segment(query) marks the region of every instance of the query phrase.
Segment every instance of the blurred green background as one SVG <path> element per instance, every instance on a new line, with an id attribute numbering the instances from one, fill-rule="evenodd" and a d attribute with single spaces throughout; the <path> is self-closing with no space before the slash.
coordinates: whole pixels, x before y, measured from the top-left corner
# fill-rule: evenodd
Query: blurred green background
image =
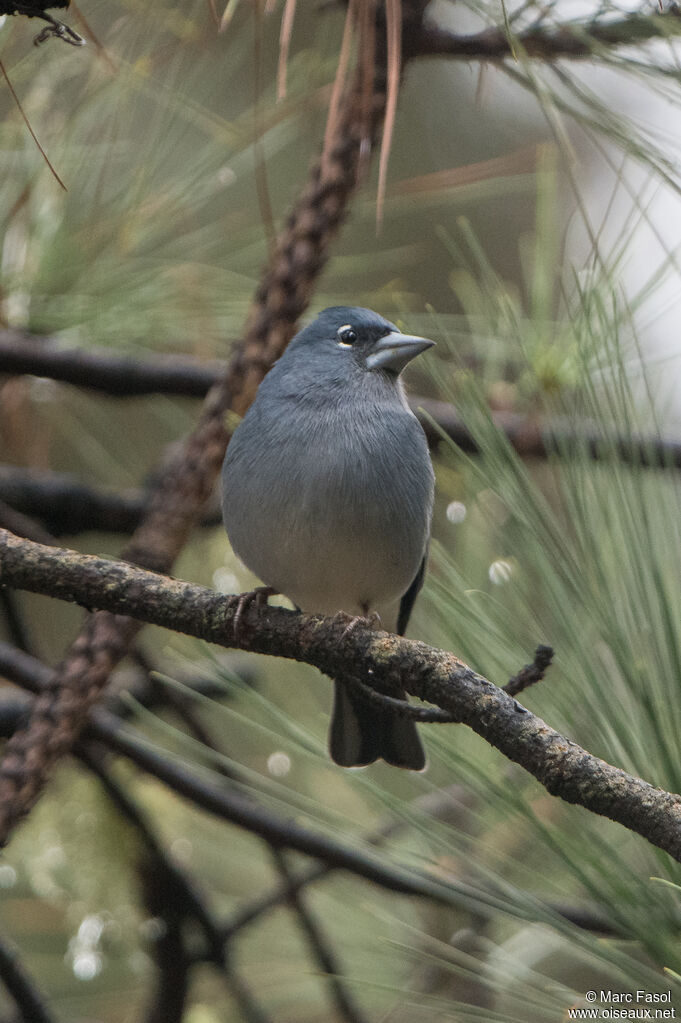
<path id="1" fill-rule="evenodd" d="M 483 451 L 471 459 L 443 439 L 436 452 L 437 493 L 430 572 L 409 634 L 452 650 L 500 685 L 530 659 L 538 642 L 553 645 L 557 659 L 546 680 L 523 697 L 530 708 L 597 755 L 673 792 L 681 788 L 681 612 L 679 482 L 675 472 L 589 459 L 586 450 L 523 464 L 492 423 L 490 408 L 593 427 L 610 456 L 617 436 L 659 432 L 670 364 L 646 361 L 645 325 L 661 307 L 660 287 L 679 282 L 675 252 L 657 233 L 658 253 L 632 276 L 628 257 L 655 228 L 649 197 L 678 190 L 674 136 L 640 117 L 626 120 L 627 95 L 657 116 L 679 97 L 674 43 L 595 54 L 596 70 L 517 59 L 498 68 L 430 59 L 410 64 L 401 87 L 382 230 L 376 229 L 376 167 L 365 183 L 314 297 L 313 312 L 330 304 L 365 304 L 439 345 L 409 373 L 410 391 L 455 402 Z M 53 179 L 5 87 L 0 93 L 1 324 L 85 347 L 105 346 L 137 355 L 179 351 L 201 359 L 226 358 L 240 333 L 267 253 L 267 232 L 281 223 L 321 142 L 343 27 L 342 7 L 297 4 L 284 99 L 275 98 L 282 4 L 230 3 L 231 20 L 220 34 L 206 0 L 81 0 L 78 6 L 95 38 L 80 50 L 53 41 L 33 48 L 38 22 L 8 17 L 0 28 L 0 57 L 33 127 L 68 191 Z M 150 628 L 141 641 L 166 690 L 186 698 L 226 760 L 186 735 L 172 715 L 158 716 L 129 700 L 134 723 L 156 744 L 218 779 L 225 764 L 238 775 L 237 787 L 283 815 L 365 846 L 372 828 L 400 821 L 383 855 L 440 881 L 450 906 L 401 897 L 338 873 L 311 886 L 308 901 L 330 936 L 355 999 L 375 1021 L 478 1020 L 526 1023 L 563 1020 L 589 989 L 668 991 L 681 1011 L 678 895 L 679 865 L 622 828 L 550 798 L 535 781 L 461 727 L 423 727 L 431 765 L 417 777 L 380 765 L 342 772 L 325 753 L 331 686 L 311 668 L 229 654 Z M 2 925 L 60 1019 L 111 1022 L 145 1019 L 159 922 L 140 904 L 139 843 L 91 777 L 65 763 L 0 863 Z M 165 397 L 115 399 L 26 376 L 0 379 L 0 460 L 73 474 L 92 485 L 115 489 L 140 486 L 168 444 L 191 430 L 199 403 Z M 115 775 L 149 813 L 171 857 L 195 877 L 223 918 L 278 882 L 270 853 L 255 837 L 209 819 L 121 762 Z M 239 968 L 274 1021 L 325 1021 L 337 1018 L 292 914 L 283 906 L 242 932 L 233 950 Z M 218 528 L 197 531 L 175 568 L 175 575 L 233 593 L 253 584 Z M 36 655 L 55 665 L 78 629 L 82 611 L 20 593 L 19 602 Z M 206 967 L 192 983 L 186 1023 L 241 1020 L 241 1010 Z M 498 5 L 438 3 L 430 13 L 464 32 L 504 21 Z M 509 10 L 513 26 L 579 15 L 570 4 L 528 5 Z M 89 533 L 61 541 L 80 550 L 116 556 L 122 538 Z M 567 907 L 603 915 L 617 936 L 578 928 L 559 913 Z M 195 679 L 210 680 L 219 698 L 195 695 Z M 134 666 L 122 666 L 118 685 L 134 680 Z M 74 8 L 64 18 L 88 35 Z"/>

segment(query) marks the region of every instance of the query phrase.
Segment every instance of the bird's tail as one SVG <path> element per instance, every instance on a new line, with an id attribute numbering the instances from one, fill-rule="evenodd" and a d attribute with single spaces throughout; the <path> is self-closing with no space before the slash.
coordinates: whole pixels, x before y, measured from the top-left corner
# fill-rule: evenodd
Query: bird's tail
<path id="1" fill-rule="evenodd" d="M 330 731 L 330 753 L 333 760 L 341 766 L 347 767 L 367 765 L 381 758 L 391 765 L 413 770 L 422 770 L 426 763 L 425 754 L 413 720 L 376 708 L 360 698 L 352 696 L 345 685 L 335 682 L 334 687 L 334 700 Z M 398 698 L 407 698 L 403 692 Z"/>

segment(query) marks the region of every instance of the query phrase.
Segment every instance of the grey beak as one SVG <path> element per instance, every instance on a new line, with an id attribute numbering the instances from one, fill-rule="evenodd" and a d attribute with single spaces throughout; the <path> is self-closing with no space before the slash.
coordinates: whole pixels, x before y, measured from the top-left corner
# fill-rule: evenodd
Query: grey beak
<path id="1" fill-rule="evenodd" d="M 399 374 L 411 360 L 430 347 L 434 346 L 435 342 L 420 337 L 405 335 L 398 332 L 392 332 L 382 338 L 374 345 L 373 349 L 366 359 L 366 365 L 369 370 L 383 369 Z"/>

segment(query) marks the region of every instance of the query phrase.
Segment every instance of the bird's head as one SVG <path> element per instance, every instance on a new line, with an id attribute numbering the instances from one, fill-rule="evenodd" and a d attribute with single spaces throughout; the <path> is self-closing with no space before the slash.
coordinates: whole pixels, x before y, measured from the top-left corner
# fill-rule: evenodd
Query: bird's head
<path id="1" fill-rule="evenodd" d="M 396 378 L 413 358 L 434 345 L 434 341 L 401 333 L 396 326 L 371 310 L 359 307 L 336 306 L 325 309 L 315 320 L 298 334 L 289 346 L 289 350 L 298 354 L 305 352 L 310 360 L 331 359 L 336 368 L 346 365 L 348 369 L 382 373 Z"/>

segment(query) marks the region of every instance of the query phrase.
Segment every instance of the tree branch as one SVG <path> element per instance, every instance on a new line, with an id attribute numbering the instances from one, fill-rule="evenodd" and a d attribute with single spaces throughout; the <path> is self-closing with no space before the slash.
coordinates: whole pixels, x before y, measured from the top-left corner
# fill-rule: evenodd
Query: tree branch
<path id="1" fill-rule="evenodd" d="M 315 917 L 308 907 L 303 893 L 295 884 L 295 876 L 289 867 L 285 852 L 275 847 L 272 851 L 275 863 L 283 879 L 287 892 L 287 899 L 298 920 L 302 932 L 308 943 L 312 955 L 327 978 L 338 1012 L 339 1018 L 348 1023 L 367 1023 L 366 1018 L 346 988 L 341 975 L 341 969 L 331 945 Z"/>
<path id="2" fill-rule="evenodd" d="M 0 464 L 0 525 L 20 535 L 28 536 L 41 542 L 47 542 L 47 538 L 40 540 L 35 531 L 26 520 L 30 516 L 39 519 L 54 537 L 66 534 L 73 536 L 85 531 L 131 534 L 143 520 L 149 493 L 141 489 L 119 492 L 98 489 L 84 484 L 71 475 L 46 471 L 29 470 Z M 203 526 L 215 526 L 221 522 L 220 510 L 216 507 L 207 512 L 202 521 Z"/>
<path id="3" fill-rule="evenodd" d="M 54 1018 L 48 1010 L 32 979 L 25 972 L 16 952 L 6 944 L 0 941 L 0 978 L 14 1001 L 24 1021 L 34 1023 L 55 1023 Z"/>
<path id="4" fill-rule="evenodd" d="M 92 717 L 100 736 L 105 731 L 108 747 L 124 756 L 203 810 L 261 837 L 272 847 L 289 848 L 320 859 L 333 868 L 346 870 L 392 891 L 410 895 L 425 896 L 445 903 L 456 902 L 462 894 L 455 884 L 391 864 L 351 844 L 341 842 L 316 830 L 309 829 L 292 820 L 278 816 L 228 788 L 210 782 L 169 758 L 160 754 L 141 741 L 127 728 L 121 728 L 113 717 L 98 709 Z"/>
<path id="5" fill-rule="evenodd" d="M 503 688 L 508 695 L 515 696 L 530 686 L 542 681 L 552 661 L 554 652 L 550 646 L 540 645 L 536 649 L 533 661 L 512 677 Z"/>
<path id="6" fill-rule="evenodd" d="M 212 917 L 205 898 L 194 882 L 167 854 L 143 811 L 118 782 L 102 758 L 100 748 L 89 742 L 80 744 L 78 748 L 79 759 L 99 781 L 112 803 L 133 828 L 145 850 L 149 862 L 153 864 L 154 873 L 163 875 L 163 886 L 166 893 L 172 893 L 172 899 L 176 907 L 180 907 L 184 917 L 191 915 L 200 925 L 206 941 L 206 959 L 219 967 L 224 967 L 224 944 L 218 924 Z"/>
<path id="7" fill-rule="evenodd" d="M 604 433 L 603 427 L 588 420 L 582 420 L 578 428 L 565 419 L 557 418 L 542 422 L 536 418 L 508 411 L 490 411 L 490 417 L 496 428 L 506 436 L 512 448 L 524 458 L 572 457 L 578 456 L 597 461 L 615 460 L 640 467 L 681 469 L 681 444 L 678 440 L 651 435 L 621 435 Z M 413 396 L 409 399 L 411 407 L 420 420 L 431 446 L 435 446 L 445 434 L 464 451 L 474 454 L 480 453 L 480 448 L 455 407 L 447 402 Z"/>
<path id="8" fill-rule="evenodd" d="M 492 27 L 471 35 L 458 35 L 432 21 L 426 21 L 415 44 L 414 57 L 446 56 L 450 58 L 466 60 L 501 61 L 521 51 L 528 57 L 549 61 L 562 58 L 585 59 L 596 57 L 602 50 L 643 44 L 655 39 L 667 39 L 681 33 L 681 21 L 678 8 L 674 3 L 665 14 L 631 14 L 619 19 L 593 19 L 553 25 L 541 24 L 519 31 L 511 37 L 504 26 Z"/>
<path id="9" fill-rule="evenodd" d="M 0 330 L 0 374 L 29 374 L 60 381 L 113 396 L 124 397 L 158 394 L 169 394 L 177 396 L 202 397 L 224 376 L 226 365 L 223 361 L 201 362 L 193 358 L 166 354 L 141 360 L 131 356 L 122 356 L 114 351 L 97 348 L 62 348 L 53 339 L 10 330 Z"/>
<path id="10" fill-rule="evenodd" d="M 156 968 L 156 981 L 145 1016 L 145 1023 L 182 1023 L 187 1005 L 193 964 L 185 937 L 187 910 L 181 899 L 182 895 L 156 858 L 150 857 L 142 861 L 139 869 L 142 891 L 142 903 L 149 916 L 162 922 L 160 932 L 153 941 L 153 958 Z"/>
<path id="11" fill-rule="evenodd" d="M 347 989 L 334 952 L 320 925 L 308 908 L 302 891 L 297 888 L 284 851 L 277 845 L 270 845 L 270 851 L 276 868 L 280 875 L 289 894 L 287 900 L 294 916 L 298 919 L 300 928 L 308 942 L 311 954 L 325 974 L 332 998 L 337 1006 L 340 1017 L 348 1023 L 366 1023 L 365 1018 Z M 190 700 L 186 695 L 166 690 L 167 704 L 179 717 L 192 736 L 209 750 L 220 751 L 209 732 L 193 711 Z M 216 764 L 216 770 L 230 780 L 238 779 L 238 774 L 221 761 Z"/>
<path id="12" fill-rule="evenodd" d="M 434 878 L 414 870 L 403 869 L 350 844 L 339 841 L 316 830 L 310 830 L 257 805 L 229 788 L 208 782 L 172 757 L 166 757 L 149 746 L 149 742 L 108 711 L 96 707 L 89 715 L 82 741 L 94 740 L 121 755 L 203 810 L 264 839 L 273 848 L 288 848 L 320 859 L 319 873 L 293 882 L 297 888 L 329 870 L 343 869 L 394 892 L 433 899 L 446 904 L 457 903 L 466 898 L 464 888 L 455 882 Z M 31 657 L 0 643 L 0 673 L 37 693 L 54 682 L 56 673 Z M 28 708 L 24 702 L 14 700 L 0 703 L 0 734 L 11 735 Z M 238 913 L 238 922 L 221 929 L 222 941 L 229 941 L 236 931 L 268 909 L 259 903 L 257 910 L 249 910 L 245 922 Z M 283 900 L 275 897 L 272 907 Z"/>
<path id="13" fill-rule="evenodd" d="M 346 635 L 343 621 L 296 613 L 277 607 L 259 608 L 253 604 L 244 610 L 238 639 L 234 635 L 235 603 L 208 589 L 170 579 L 128 565 L 36 544 L 0 530 L 0 583 L 123 614 L 225 646 L 285 657 L 314 665 L 330 677 L 342 681 L 345 674 L 371 678 L 377 688 L 393 691 L 401 689 L 443 708 L 533 775 L 551 794 L 616 821 L 681 861 L 681 797 L 657 788 L 592 755 L 556 731 L 451 653 L 386 633 L 359 628 Z"/>
<path id="14" fill-rule="evenodd" d="M 48 340 L 41 341 L 29 335 L 23 340 L 13 332 L 0 330 L 0 373 L 33 373 L 120 397 L 155 393 L 203 396 L 225 376 L 226 363 L 204 364 L 188 357 L 156 355 L 140 361 L 122 357 L 106 349 L 54 349 Z M 140 494 L 121 495 L 100 493 L 56 474 L 37 474 L 22 481 L 19 470 L 0 467 L 0 497 L 18 510 L 50 522 L 56 535 L 100 528 L 107 531 L 130 532 L 140 523 L 144 509 Z M 490 413 L 496 427 L 507 436 L 513 448 L 524 457 L 546 458 L 549 454 L 570 455 L 579 452 L 596 461 L 616 457 L 621 461 L 643 466 L 681 468 L 681 442 L 653 436 L 605 437 L 595 423 L 581 422 L 577 431 L 571 423 L 558 419 L 542 422 L 519 413 L 499 411 Z M 436 446 L 445 434 L 466 452 L 479 453 L 478 445 L 453 404 L 416 395 L 410 397 L 410 406 L 419 419 L 431 446 Z M 39 487 L 44 477 L 45 493 Z"/>
<path id="15" fill-rule="evenodd" d="M 0 496 L 0 527 L 5 528 L 18 535 L 49 545 L 54 542 L 54 536 L 42 527 L 29 516 L 8 505 Z M 2 477 L 3 467 L 0 465 L 0 495 L 2 492 Z"/>
<path id="16" fill-rule="evenodd" d="M 195 800 L 195 777 L 174 759 L 166 761 L 162 776 L 156 768 L 165 760 L 149 748 L 147 741 L 130 728 L 125 728 L 117 715 L 96 707 L 90 714 L 82 742 L 94 741 L 125 756 L 138 767 L 157 777 L 175 791 L 230 823 L 249 829 L 249 823 L 235 815 L 228 793 L 214 794 L 209 806 L 202 786 Z M 229 942 L 244 928 L 257 921 L 265 914 L 290 899 L 291 894 L 341 868 L 364 878 L 367 865 L 366 857 L 352 860 L 347 856 L 348 848 L 329 838 L 326 847 L 328 856 L 316 849 L 317 862 L 292 874 L 289 879 L 237 909 L 220 929 L 221 940 Z M 406 895 L 425 897 L 446 904 L 466 904 L 466 893 L 460 884 L 434 888 L 430 879 L 413 869 L 410 874 L 397 875 L 384 857 L 382 869 L 375 860 L 371 865 L 373 883 Z M 54 680 L 55 672 L 36 659 L 0 641 L 0 675 L 37 694 Z M 583 928 L 609 934 L 621 934 L 600 912 L 589 907 L 546 903 L 546 908 Z M 267 828 L 271 847 L 291 849 L 289 822 L 268 813 L 257 812 L 253 818 L 259 827 Z M 0 735 L 6 737 L 12 735 L 21 717 L 27 710 L 27 702 L 20 700 L 0 700 Z M 432 816 L 439 816 L 454 798 L 450 788 L 417 797 L 412 806 Z M 367 835 L 363 840 L 372 846 L 380 845 L 405 826 L 403 819 L 391 819 Z M 244 807 L 240 799 L 239 810 Z"/>

